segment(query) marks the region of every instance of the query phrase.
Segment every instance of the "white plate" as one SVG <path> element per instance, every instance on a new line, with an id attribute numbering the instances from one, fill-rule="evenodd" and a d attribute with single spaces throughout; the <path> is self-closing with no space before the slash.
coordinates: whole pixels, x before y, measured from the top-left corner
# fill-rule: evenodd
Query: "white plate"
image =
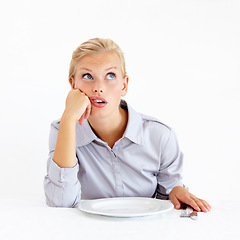
<path id="1" fill-rule="evenodd" d="M 92 200 L 81 200 L 78 206 L 78 208 L 82 211 L 89 213 L 107 216 L 120 217 L 137 217 L 157 214 L 172 210 L 173 209 L 173 205 L 170 201 L 166 200 L 162 200 L 150 198 L 132 197 L 119 197 L 115 198 L 107 198 Z"/>

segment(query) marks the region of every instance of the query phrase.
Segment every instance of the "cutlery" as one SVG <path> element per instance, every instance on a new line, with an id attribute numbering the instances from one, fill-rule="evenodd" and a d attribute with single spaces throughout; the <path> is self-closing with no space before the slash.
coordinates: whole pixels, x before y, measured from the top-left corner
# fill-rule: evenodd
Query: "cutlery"
<path id="1" fill-rule="evenodd" d="M 181 214 L 180 217 L 190 217 L 191 219 L 196 220 L 198 219 L 198 215 L 196 210 L 195 210 L 191 207 L 187 205 L 183 204 L 182 205 L 181 207 L 184 209 Z"/>

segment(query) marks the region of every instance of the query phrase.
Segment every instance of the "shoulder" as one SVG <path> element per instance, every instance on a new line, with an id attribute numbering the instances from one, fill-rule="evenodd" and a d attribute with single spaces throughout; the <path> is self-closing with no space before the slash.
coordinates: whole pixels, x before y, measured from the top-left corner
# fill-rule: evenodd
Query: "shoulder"
<path id="1" fill-rule="evenodd" d="M 59 130 L 60 120 L 61 119 L 58 119 L 51 122 L 51 129 L 54 128 L 58 130 Z"/>
<path id="2" fill-rule="evenodd" d="M 162 122 L 158 119 L 151 116 L 150 116 L 143 114 L 140 113 L 141 119 L 142 117 L 143 126 L 144 126 L 151 129 L 151 128 L 156 130 L 157 129 L 162 131 L 168 133 L 172 130 L 171 127 Z"/>
<path id="3" fill-rule="evenodd" d="M 145 144 L 148 143 L 157 148 L 159 147 L 159 144 L 163 146 L 165 146 L 172 134 L 172 128 L 167 125 L 156 118 L 144 114 L 140 114 L 142 121 L 142 131 L 143 135 L 142 136 L 145 143 Z"/>
<path id="4" fill-rule="evenodd" d="M 171 128 L 156 118 L 140 113 L 136 111 L 129 105 L 127 105 L 128 107 L 129 116 L 129 120 L 127 128 L 127 136 L 130 136 L 132 140 L 133 139 L 137 139 L 137 143 L 138 142 L 146 144 L 150 143 L 155 145 L 161 141 L 161 143 L 167 142 L 171 134 Z"/>
<path id="5" fill-rule="evenodd" d="M 169 126 L 157 119 L 153 117 L 142 114 L 141 115 L 143 124 L 142 125 L 142 129 L 143 129 L 142 133 L 143 141 L 146 146 L 151 146 L 151 149 L 155 149 L 157 153 L 159 150 L 162 151 L 168 146 L 168 150 L 171 151 L 177 147 L 178 143 L 176 135 L 174 130 Z"/>
<path id="6" fill-rule="evenodd" d="M 130 116 L 129 117 L 130 122 L 132 123 L 131 126 L 132 127 L 136 129 L 136 127 L 141 126 L 140 128 L 151 128 L 155 129 L 156 128 L 164 130 L 169 132 L 171 129 L 170 127 L 159 120 L 158 119 L 148 115 L 141 113 L 137 111 L 124 101 L 121 101 L 121 107 L 128 110 L 128 112 Z"/>

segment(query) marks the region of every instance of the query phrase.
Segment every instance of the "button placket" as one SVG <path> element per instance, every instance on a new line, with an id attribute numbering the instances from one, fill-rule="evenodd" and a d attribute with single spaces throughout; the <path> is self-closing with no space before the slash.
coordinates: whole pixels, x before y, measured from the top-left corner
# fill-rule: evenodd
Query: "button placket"
<path id="1" fill-rule="evenodd" d="M 117 196 L 123 196 L 123 183 L 120 171 L 120 167 L 118 158 L 116 153 L 111 149 L 112 157 L 113 171 L 115 180 L 115 184 Z"/>

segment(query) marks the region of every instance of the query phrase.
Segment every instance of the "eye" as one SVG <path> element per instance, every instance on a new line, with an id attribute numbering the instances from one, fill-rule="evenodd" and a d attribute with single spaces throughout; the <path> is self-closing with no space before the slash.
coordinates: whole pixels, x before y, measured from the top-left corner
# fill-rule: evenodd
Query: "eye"
<path id="1" fill-rule="evenodd" d="M 117 76 L 113 73 L 108 73 L 106 77 L 108 78 L 106 79 L 110 79 L 110 80 L 115 78 Z"/>
<path id="2" fill-rule="evenodd" d="M 83 77 L 85 79 L 91 80 L 92 78 L 92 76 L 91 75 L 87 73 L 88 74 L 84 74 Z"/>

